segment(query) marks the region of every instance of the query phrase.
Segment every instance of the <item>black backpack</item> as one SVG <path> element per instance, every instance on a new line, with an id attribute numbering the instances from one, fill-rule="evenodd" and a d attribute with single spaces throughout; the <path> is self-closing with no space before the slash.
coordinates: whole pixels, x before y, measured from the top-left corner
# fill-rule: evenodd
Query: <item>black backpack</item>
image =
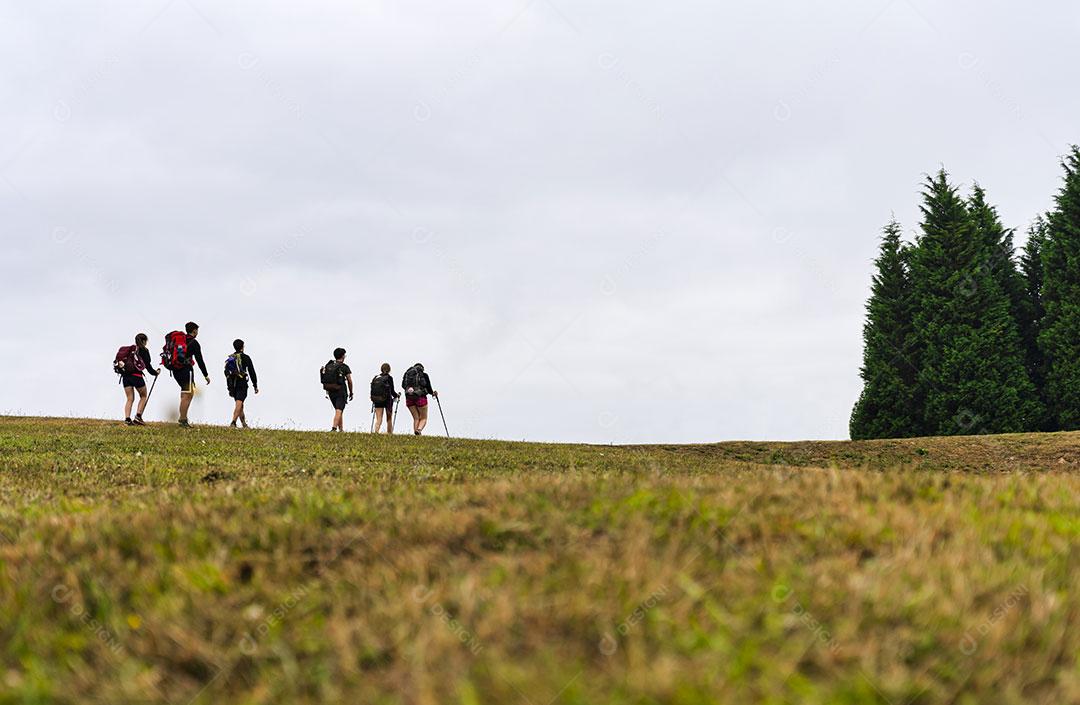
<path id="1" fill-rule="evenodd" d="M 379 374 L 372 379 L 371 384 L 371 401 L 378 405 L 386 404 L 392 398 L 393 392 L 393 384 L 392 379 L 389 375 L 383 374 Z"/>
<path id="2" fill-rule="evenodd" d="M 421 397 L 426 395 L 426 391 L 424 387 L 424 381 L 423 374 L 415 365 L 406 371 L 403 378 L 402 385 L 406 392 L 406 396 L 413 398 Z M 411 388 L 412 392 L 408 392 Z"/>
<path id="3" fill-rule="evenodd" d="M 334 392 L 341 391 L 344 387 L 346 382 L 343 364 L 331 359 L 330 361 L 320 369 L 320 380 L 324 390 L 330 392 Z"/>

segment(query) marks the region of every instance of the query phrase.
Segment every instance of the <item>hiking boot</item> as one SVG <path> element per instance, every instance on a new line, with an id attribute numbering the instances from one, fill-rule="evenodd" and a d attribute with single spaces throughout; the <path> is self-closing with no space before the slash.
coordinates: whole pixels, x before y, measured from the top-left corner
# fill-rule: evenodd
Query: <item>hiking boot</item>
<path id="1" fill-rule="evenodd" d="M 146 425 L 144 421 L 140 415 L 136 415 L 132 421 L 134 425 L 142 426 Z"/>
<path id="2" fill-rule="evenodd" d="M 190 428 L 191 426 L 187 419 L 180 419 L 178 422 L 179 426 L 185 428 Z"/>
<path id="3" fill-rule="evenodd" d="M 130 426 L 134 425 L 134 423 L 130 417 L 124 420 L 125 425 Z"/>
<path id="4" fill-rule="evenodd" d="M 330 430 L 330 432 L 338 432 L 338 430 L 336 427 L 332 427 Z"/>
<path id="5" fill-rule="evenodd" d="M 242 421 L 241 422 L 241 427 L 244 429 L 248 429 L 250 428 L 248 424 L 246 422 Z"/>
<path id="6" fill-rule="evenodd" d="M 420 436 L 422 435 L 422 432 L 418 430 L 415 430 L 413 435 Z"/>
<path id="7" fill-rule="evenodd" d="M 234 421 L 229 424 L 229 427 L 234 429 L 237 428 L 236 422 Z"/>

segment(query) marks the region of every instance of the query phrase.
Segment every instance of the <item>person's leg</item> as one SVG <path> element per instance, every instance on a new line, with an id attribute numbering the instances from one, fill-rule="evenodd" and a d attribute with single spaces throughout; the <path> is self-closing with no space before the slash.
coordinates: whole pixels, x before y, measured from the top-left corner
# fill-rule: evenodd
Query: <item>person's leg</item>
<path id="1" fill-rule="evenodd" d="M 181 391 L 179 413 L 179 417 L 181 421 L 187 421 L 188 411 L 193 398 L 193 393 L 189 390 Z"/>
<path id="2" fill-rule="evenodd" d="M 245 400 L 239 400 L 239 419 L 243 428 L 248 428 L 248 425 L 246 421 L 245 406 L 246 405 Z"/>
<path id="3" fill-rule="evenodd" d="M 379 434 L 381 431 L 383 421 L 384 411 L 383 407 L 377 406 L 374 409 L 375 418 L 374 425 L 374 433 Z"/>
<path id="4" fill-rule="evenodd" d="M 385 409 L 387 425 L 387 434 L 392 435 L 394 431 L 393 424 L 393 406 L 392 404 Z"/>
<path id="5" fill-rule="evenodd" d="M 335 428 L 342 432 L 344 431 L 343 424 L 343 409 L 336 409 L 333 424 Z"/>
<path id="6" fill-rule="evenodd" d="M 424 406 L 422 407 L 418 407 L 419 413 L 419 418 L 417 424 L 417 430 L 422 433 L 426 427 L 428 419 L 428 406 Z"/>
<path id="7" fill-rule="evenodd" d="M 413 425 L 414 433 L 419 433 L 419 409 L 415 406 L 407 406 L 408 409 L 413 419 Z"/>
<path id="8" fill-rule="evenodd" d="M 242 417 L 243 409 L 243 401 L 236 399 L 234 402 L 234 408 L 232 417 L 230 425 L 235 426 L 238 420 Z"/>
<path id="9" fill-rule="evenodd" d="M 140 399 L 137 409 L 136 417 L 141 420 L 144 411 L 148 401 L 148 388 L 144 385 L 137 388 Z"/>
<path id="10" fill-rule="evenodd" d="M 126 386 L 124 388 L 126 399 L 124 410 L 124 415 L 126 420 L 130 419 L 132 406 L 134 401 L 134 388 Z"/>

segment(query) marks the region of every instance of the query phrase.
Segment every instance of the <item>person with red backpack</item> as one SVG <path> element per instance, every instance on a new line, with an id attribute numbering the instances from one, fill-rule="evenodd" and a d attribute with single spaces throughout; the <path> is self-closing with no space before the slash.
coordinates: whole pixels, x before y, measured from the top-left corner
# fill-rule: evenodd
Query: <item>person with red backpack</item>
<path id="1" fill-rule="evenodd" d="M 199 326 L 192 321 L 185 324 L 185 332 L 174 331 L 166 335 L 166 341 L 161 355 L 163 366 L 170 370 L 180 389 L 179 424 L 183 427 L 190 427 L 187 416 L 194 393 L 193 369 L 196 362 L 208 386 L 210 379 L 202 354 L 200 345 L 196 339 L 199 331 Z"/>
<path id="2" fill-rule="evenodd" d="M 124 413 L 126 425 L 145 425 L 142 416 L 148 400 L 148 394 L 143 373 L 148 372 L 155 377 L 159 375 L 161 369 L 155 370 L 151 356 L 147 347 L 148 336 L 142 332 L 135 336 L 135 345 L 120 347 L 114 359 L 113 369 L 120 377 L 120 382 L 123 386 L 126 397 Z M 131 415 L 136 389 L 140 398 L 134 420 Z"/>

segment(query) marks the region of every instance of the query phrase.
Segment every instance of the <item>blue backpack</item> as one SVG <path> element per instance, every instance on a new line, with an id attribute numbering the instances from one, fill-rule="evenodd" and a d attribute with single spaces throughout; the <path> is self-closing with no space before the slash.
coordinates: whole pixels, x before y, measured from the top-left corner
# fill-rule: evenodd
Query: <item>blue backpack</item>
<path id="1" fill-rule="evenodd" d="M 246 370 L 244 370 L 240 353 L 236 353 L 226 358 L 224 369 L 224 373 L 228 386 L 232 387 L 238 382 L 246 381 L 247 377 Z"/>

